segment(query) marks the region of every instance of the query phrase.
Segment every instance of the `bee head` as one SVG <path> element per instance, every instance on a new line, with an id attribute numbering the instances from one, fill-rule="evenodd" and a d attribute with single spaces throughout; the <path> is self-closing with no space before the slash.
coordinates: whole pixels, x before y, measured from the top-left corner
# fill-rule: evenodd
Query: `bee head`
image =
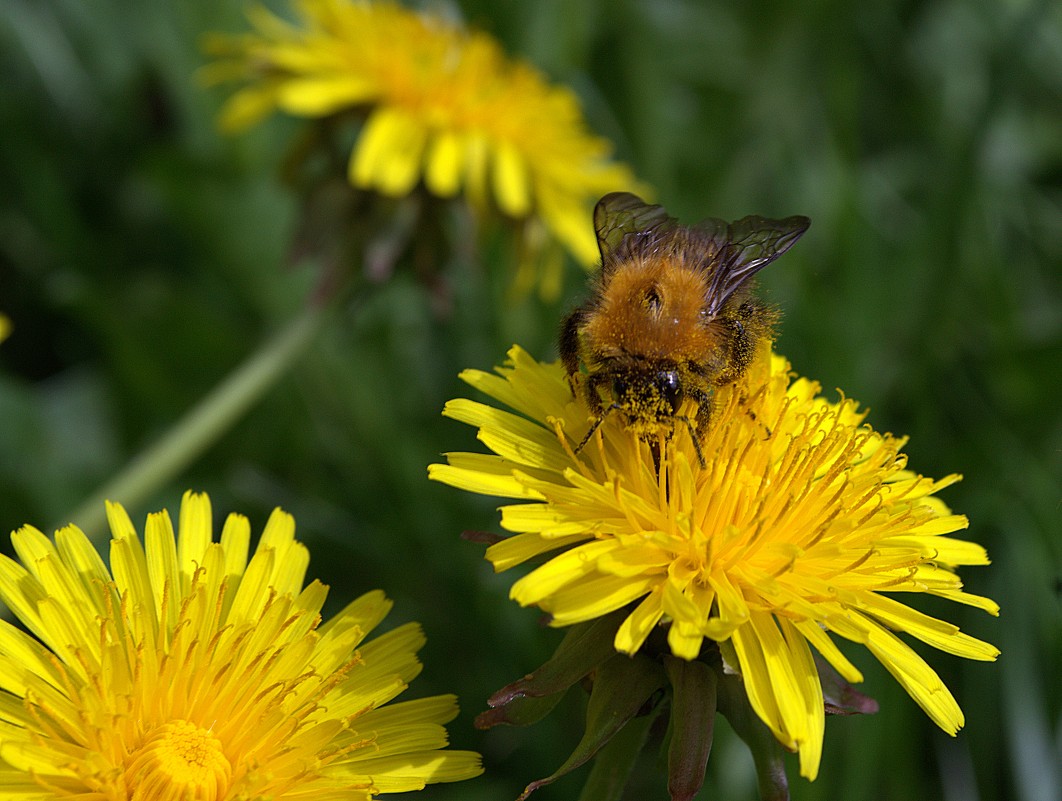
<path id="1" fill-rule="evenodd" d="M 682 382 L 678 370 L 662 369 L 648 376 L 642 375 L 633 377 L 626 374 L 620 374 L 613 377 L 611 388 L 613 397 L 618 406 L 637 416 L 655 417 L 662 414 L 672 415 L 676 413 L 682 398 Z"/>

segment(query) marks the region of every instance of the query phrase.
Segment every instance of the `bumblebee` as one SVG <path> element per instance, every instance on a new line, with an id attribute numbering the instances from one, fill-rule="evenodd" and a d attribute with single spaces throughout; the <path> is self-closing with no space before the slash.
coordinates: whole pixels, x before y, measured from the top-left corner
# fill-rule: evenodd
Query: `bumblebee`
<path id="1" fill-rule="evenodd" d="M 747 369 L 759 341 L 772 335 L 779 312 L 750 295 L 751 277 L 788 250 L 811 225 L 807 217 L 793 216 L 777 220 L 752 215 L 730 223 L 712 217 L 692 226 L 681 226 L 661 206 L 647 204 L 631 193 L 614 193 L 604 196 L 595 206 L 594 223 L 601 256 L 601 269 L 592 282 L 590 298 L 564 318 L 559 339 L 560 355 L 574 391 L 582 394 L 593 417 L 590 429 L 575 451 L 583 447 L 609 413 L 621 412 L 627 427 L 644 438 L 673 432 L 676 421 L 687 426 L 703 467 L 699 442 L 710 418 L 712 389 L 738 380 Z M 679 413 L 686 398 L 697 403 L 694 418 Z"/>

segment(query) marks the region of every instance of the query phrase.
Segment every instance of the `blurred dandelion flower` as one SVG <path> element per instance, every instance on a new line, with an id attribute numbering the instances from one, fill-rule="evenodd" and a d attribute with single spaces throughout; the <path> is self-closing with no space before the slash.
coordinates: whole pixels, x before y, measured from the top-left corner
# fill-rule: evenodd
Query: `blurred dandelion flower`
<path id="1" fill-rule="evenodd" d="M 22 564 L 0 556 L 0 596 L 36 638 L 0 620 L 0 678 L 3 712 L 0 724 L 0 784 L 5 798 L 196 799 L 371 799 L 377 794 L 420 789 L 428 783 L 463 780 L 481 773 L 478 754 L 446 750 L 445 723 L 457 714 L 455 698 L 442 696 L 389 704 L 422 669 L 415 655 L 425 638 L 415 623 L 366 641 L 392 605 L 379 590 L 365 594 L 324 625 L 317 625 L 328 588 L 316 581 L 302 587 L 309 553 L 294 537 L 294 519 L 277 509 L 270 518 L 254 554 L 248 562 L 249 524 L 245 517 L 230 515 L 217 542 L 213 540 L 209 498 L 189 493 L 183 498 L 177 539 L 166 511 L 148 516 L 144 548 L 122 506 L 108 505 L 113 576 L 83 533 L 72 525 L 57 532 L 54 543 L 29 525 L 13 533 L 12 540 Z"/>
<path id="2" fill-rule="evenodd" d="M 9 335 L 12 327 L 9 319 L 5 314 L 0 314 L 0 342 L 3 342 Z"/>
<path id="3" fill-rule="evenodd" d="M 516 534 L 489 547 L 487 557 L 499 572 L 548 553 L 546 560 L 512 586 L 512 599 L 547 610 L 555 626 L 578 624 L 625 608 L 613 642 L 616 650 L 634 655 L 658 624 L 667 624 L 667 646 L 677 658 L 696 660 L 707 640 L 716 642 L 726 665 L 740 674 L 750 705 L 784 747 L 799 752 L 801 775 L 814 779 L 819 768 L 824 727 L 824 698 L 812 647 L 850 683 L 863 680 L 859 671 L 840 651 L 827 632 L 867 647 L 941 729 L 953 735 L 965 722 L 956 701 L 935 672 L 893 632 L 903 632 L 938 649 L 971 659 L 994 660 L 997 649 L 898 601 L 894 593 L 927 593 L 998 614 L 994 601 L 965 592 L 953 566 L 988 564 L 983 547 L 947 535 L 967 527 L 967 518 L 952 513 L 935 494 L 960 478 L 954 475 L 935 481 L 905 470 L 904 440 L 872 430 L 852 399 L 827 402 L 815 382 L 792 376 L 788 363 L 765 343 L 742 381 L 715 391 L 712 421 L 700 444 L 707 466 L 701 467 L 690 435 L 682 426 L 653 443 L 628 432 L 618 414 L 609 415 L 577 457 L 572 450 L 588 430 L 589 412 L 573 395 L 560 364 L 541 364 L 517 347 L 497 374 L 466 370 L 461 378 L 517 413 L 461 398 L 448 403 L 443 414 L 479 428 L 479 438 L 494 454 L 454 453 L 429 469 L 432 478 L 465 490 L 523 501 L 501 508 L 501 526 Z"/>
<path id="4" fill-rule="evenodd" d="M 432 194 L 449 199 L 463 190 L 473 203 L 483 208 L 489 199 L 508 217 L 525 222 L 525 247 L 539 252 L 557 240 L 588 268 L 597 260 L 597 244 L 589 223 L 592 204 L 602 193 L 637 185 L 628 168 L 610 160 L 610 143 L 589 133 L 576 96 L 566 88 L 550 85 L 532 65 L 507 58 L 495 40 L 483 33 L 466 30 L 440 16 L 414 13 L 394 3 L 351 0 L 294 0 L 299 24 L 289 24 L 257 5 L 248 13 L 255 32 L 240 36 L 213 36 L 205 46 L 218 60 L 204 69 L 205 80 L 243 82 L 222 110 L 222 127 L 230 131 L 245 129 L 277 110 L 299 117 L 320 118 L 355 109 L 365 114 L 365 123 L 349 160 L 349 180 L 357 187 L 396 197 L 408 194 L 421 180 Z"/>

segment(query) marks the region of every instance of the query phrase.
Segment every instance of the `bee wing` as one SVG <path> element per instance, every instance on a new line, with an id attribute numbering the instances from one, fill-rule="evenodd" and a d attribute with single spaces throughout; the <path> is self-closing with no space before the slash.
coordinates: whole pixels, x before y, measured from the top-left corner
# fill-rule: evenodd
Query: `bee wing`
<path id="1" fill-rule="evenodd" d="M 614 261 L 618 257 L 631 253 L 639 244 L 650 238 L 676 227 L 676 220 L 668 215 L 662 206 L 648 204 L 634 194 L 623 192 L 613 192 L 602 197 L 595 206 L 594 221 L 603 267 Z"/>
<path id="2" fill-rule="evenodd" d="M 721 220 L 709 219 L 695 226 L 716 245 L 718 254 L 708 295 L 708 313 L 715 314 L 734 293 L 757 272 L 786 252 L 808 229 L 810 221 L 807 217 L 793 216 L 778 220 L 754 216 L 748 216 L 729 224 Z"/>

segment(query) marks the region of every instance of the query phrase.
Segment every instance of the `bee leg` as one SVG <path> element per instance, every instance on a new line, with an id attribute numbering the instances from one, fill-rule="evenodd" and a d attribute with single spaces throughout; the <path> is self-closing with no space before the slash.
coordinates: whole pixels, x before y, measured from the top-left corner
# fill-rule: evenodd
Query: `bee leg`
<path id="1" fill-rule="evenodd" d="M 688 392 L 689 396 L 698 403 L 698 408 L 697 414 L 695 418 L 696 428 L 698 434 L 697 439 L 703 439 L 712 414 L 712 399 L 710 394 L 701 390 L 692 387 Z"/>
<path id="2" fill-rule="evenodd" d="M 601 397 L 598 391 L 599 386 L 608 382 L 608 379 L 600 373 L 596 373 L 588 376 L 585 382 L 585 400 L 588 408 L 592 415 L 598 418 L 603 417 L 605 410 L 603 409 Z"/>
<path id="3" fill-rule="evenodd" d="M 688 430 L 701 468 L 706 468 L 706 461 L 701 448 L 698 434 L 693 422 L 689 417 L 683 416 L 680 418 L 686 426 Z M 697 418 L 700 419 L 700 411 Z"/>
<path id="4" fill-rule="evenodd" d="M 691 387 L 688 391 L 688 395 L 697 402 L 698 406 L 697 416 L 691 421 L 687 416 L 681 418 L 688 428 L 701 468 L 706 467 L 706 462 L 700 444 L 705 434 L 711 416 L 712 400 L 708 393 L 696 388 Z"/>
<path id="5" fill-rule="evenodd" d="M 729 363 L 713 380 L 716 385 L 729 384 L 742 376 L 750 365 L 762 340 L 771 338 L 771 333 L 779 316 L 778 310 L 753 299 L 747 299 L 736 309 L 728 313 L 718 321 L 727 329 L 729 337 L 728 351 Z"/>
<path id="6" fill-rule="evenodd" d="M 585 310 L 581 307 L 571 312 L 564 320 L 562 324 L 559 339 L 559 351 L 562 363 L 570 379 L 579 369 L 579 330 L 585 318 Z"/>
<path id="7" fill-rule="evenodd" d="M 602 415 L 594 418 L 588 431 L 584 437 L 576 447 L 573 452 L 578 455 L 586 444 L 587 444 L 606 417 Z"/>
<path id="8" fill-rule="evenodd" d="M 585 398 L 592 420 L 590 428 L 582 440 L 574 450 L 577 455 L 590 439 L 604 420 L 608 413 L 618 408 L 614 403 L 607 408 L 603 410 L 598 386 L 606 380 L 599 373 L 587 377 L 585 384 Z"/>

